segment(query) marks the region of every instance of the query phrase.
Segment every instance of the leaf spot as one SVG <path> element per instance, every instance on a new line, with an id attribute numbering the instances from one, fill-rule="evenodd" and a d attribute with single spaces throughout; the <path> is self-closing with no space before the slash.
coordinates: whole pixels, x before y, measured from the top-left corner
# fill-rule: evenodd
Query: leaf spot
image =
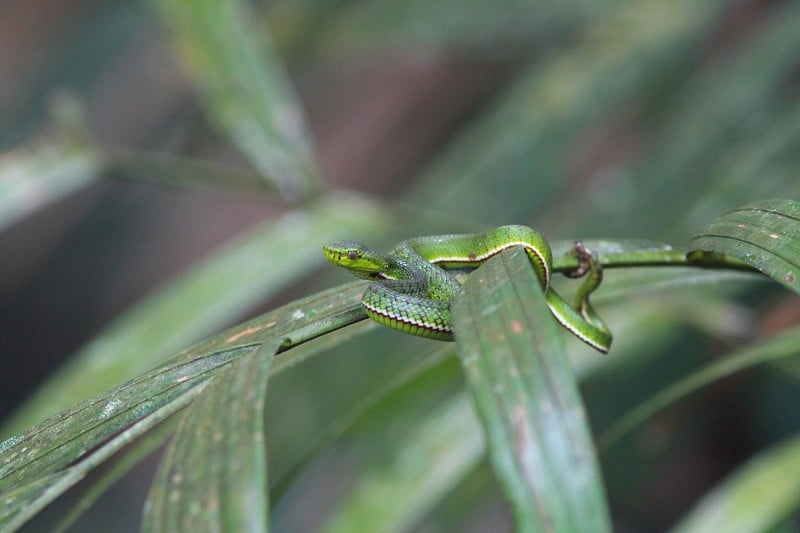
<path id="1" fill-rule="evenodd" d="M 796 280 L 795 276 L 791 271 L 784 276 L 784 280 L 788 283 L 794 283 Z"/>
<path id="2" fill-rule="evenodd" d="M 103 407 L 102 411 L 103 417 L 107 417 L 112 414 L 117 407 L 122 403 L 120 399 L 115 399 L 110 401 Z"/>
<path id="3" fill-rule="evenodd" d="M 517 320 L 513 320 L 510 325 L 511 325 L 511 329 L 513 333 L 517 334 L 521 334 L 523 331 L 523 327 L 521 323 Z"/>
<path id="4" fill-rule="evenodd" d="M 514 406 L 513 411 L 515 435 L 516 435 L 516 447 L 518 455 L 522 456 L 530 441 L 530 434 L 528 425 L 525 418 L 525 410 L 523 406 L 518 404 Z"/>
<path id="5" fill-rule="evenodd" d="M 772 239 L 778 239 L 779 237 L 779 235 L 773 233 L 768 236 Z"/>
<path id="6" fill-rule="evenodd" d="M 249 335 L 258 331 L 261 329 L 261 326 L 251 326 L 227 338 L 225 342 L 232 342 L 237 340 L 244 336 Z"/>

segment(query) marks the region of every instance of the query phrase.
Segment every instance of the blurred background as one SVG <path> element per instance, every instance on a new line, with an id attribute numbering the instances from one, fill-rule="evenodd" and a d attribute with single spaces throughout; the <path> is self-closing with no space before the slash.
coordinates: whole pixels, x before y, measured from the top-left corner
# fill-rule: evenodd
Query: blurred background
<path id="1" fill-rule="evenodd" d="M 130 309 L 164 290 L 192 268 L 261 228 L 301 236 L 283 245 L 302 248 L 301 267 L 226 309 L 159 355 L 164 356 L 257 313 L 349 278 L 324 266 L 318 250 L 327 239 L 363 237 L 385 246 L 411 235 L 477 231 L 507 223 L 529 224 L 554 241 L 578 237 L 643 238 L 684 246 L 693 234 L 725 211 L 754 199 L 798 196 L 800 168 L 800 2 L 788 0 L 711 1 L 568 1 L 431 2 L 311 0 L 244 3 L 249 23 L 276 58 L 278 93 L 285 90 L 289 123 L 296 118 L 310 166 L 307 183 L 266 179 L 250 139 L 225 121 L 228 115 L 176 2 L 69 0 L 40 3 L 6 0 L 0 4 L 0 420 L 6 417 L 72 354 L 79 353 Z M 652 420 L 645 428 L 601 456 L 615 522 L 621 531 L 660 530 L 675 522 L 698 497 L 744 459 L 800 427 L 798 371 L 767 367 L 717 383 Z M 629 407 L 687 372 L 752 340 L 797 322 L 800 312 L 796 298 L 767 284 L 756 287 L 718 287 L 711 293 L 645 296 L 606 307 L 620 350 L 581 382 L 594 428 L 605 428 Z M 357 361 L 337 374 L 321 364 L 307 372 L 292 414 L 310 424 L 319 417 L 314 389 L 325 379 L 340 384 L 362 371 L 391 373 L 391 367 Z M 154 460 L 100 507 L 126 527 L 135 521 Z M 471 522 L 474 531 L 508 530 L 507 510 L 482 469 L 470 478 L 487 500 Z M 292 511 L 291 492 L 278 517 L 289 531 L 303 524 Z M 417 527 L 431 532 L 446 522 L 447 504 Z M 282 261 L 281 248 L 247 259 L 267 266 Z M 427 345 L 411 341 L 402 351 L 423 352 Z"/>

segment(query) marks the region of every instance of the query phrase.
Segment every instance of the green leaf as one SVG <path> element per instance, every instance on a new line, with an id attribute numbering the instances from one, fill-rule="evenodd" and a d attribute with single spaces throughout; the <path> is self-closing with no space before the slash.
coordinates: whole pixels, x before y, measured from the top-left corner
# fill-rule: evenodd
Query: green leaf
<path id="1" fill-rule="evenodd" d="M 0 159 L 0 230 L 27 216 L 36 210 L 48 205 L 97 180 L 102 169 L 102 162 L 98 154 L 87 146 L 52 142 L 21 147 L 13 151 L 4 153 Z"/>
<path id="2" fill-rule="evenodd" d="M 110 459 L 111 466 L 103 471 L 80 496 L 68 512 L 64 514 L 53 528 L 53 533 L 62 533 L 70 530 L 74 523 L 111 489 L 114 484 L 118 482 L 149 455 L 164 445 L 174 433 L 177 422 L 177 417 L 172 417 L 149 431 L 125 449 L 120 452 L 119 456 Z"/>
<path id="3" fill-rule="evenodd" d="M 800 203 L 792 200 L 776 199 L 754 202 L 729 212 L 719 218 L 692 239 L 691 248 L 700 252 L 707 252 L 733 257 L 754 267 L 796 293 L 800 293 Z M 701 263 L 704 259 L 702 253 L 693 254 Z"/>
<path id="4" fill-rule="evenodd" d="M 45 505 L 78 481 L 85 473 L 167 416 L 186 406 L 221 368 L 243 355 L 257 351 L 258 347 L 274 338 L 285 349 L 366 317 L 360 302 L 364 283 L 357 282 L 343 287 L 337 287 L 285 306 L 223 333 L 181 353 L 168 364 L 54 416 L 24 433 L 0 443 L 0 501 L 7 495 L 15 495 L 26 486 L 37 486 L 41 478 L 61 472 L 54 483 L 48 483 L 43 489 L 23 492 L 33 502 L 22 498 L 13 500 L 17 514 L 8 520 L 20 521 L 19 516 L 29 517 L 35 505 Z M 88 453 L 98 447 L 100 451 Z"/>
<path id="5" fill-rule="evenodd" d="M 157 409 L 94 450 L 77 460 L 70 466 L 58 472 L 27 480 L 7 490 L 8 480 L 0 479 L 0 497 L 4 503 L 0 516 L 0 529 L 7 531 L 16 530 L 60 495 L 83 478 L 90 471 L 108 460 L 121 449 L 135 439 L 151 430 L 170 416 L 190 403 L 202 390 L 204 382 L 200 382 Z M 15 458 L 6 456 L 4 450 L 13 449 L 18 442 L 16 438 L 0 444 L 0 458 L 4 464 L 13 463 Z M 21 452 L 29 450 L 25 446 Z M 79 450 L 78 455 L 82 454 L 84 450 Z M 76 439 L 68 439 L 71 443 Z"/>
<path id="6" fill-rule="evenodd" d="M 524 251 L 516 249 L 490 260 L 468 278 L 463 292 L 456 298 L 453 308 L 454 329 L 467 382 L 487 434 L 491 461 L 513 505 L 518 528 L 522 531 L 611 531 L 602 483 L 575 378 L 566 357 L 559 329 L 547 306 L 537 278 Z"/>
<path id="7" fill-rule="evenodd" d="M 795 328 L 759 343 L 754 346 L 745 348 L 729 355 L 723 359 L 716 360 L 652 396 L 621 417 L 616 423 L 602 434 L 599 440 L 601 448 L 609 447 L 661 410 L 708 385 L 735 373 L 765 363 L 796 356 L 800 345 L 800 328 Z"/>
<path id="8" fill-rule="evenodd" d="M 178 48 L 205 100 L 207 109 L 215 125 L 229 136 L 238 148 L 285 199 L 294 200 L 304 197 L 318 188 L 320 181 L 302 111 L 278 56 L 272 48 L 264 27 L 256 24 L 258 19 L 248 3 L 241 0 L 153 0 L 178 44 Z"/>
<path id="9" fill-rule="evenodd" d="M 384 223 L 380 214 L 361 198 L 350 195 L 331 195 L 326 200 L 302 210 L 290 211 L 277 220 L 259 226 L 227 245 L 151 296 L 144 299 L 112 323 L 74 356 L 67 365 L 56 372 L 4 423 L 0 434 L 9 435 L 19 432 L 57 411 L 102 391 L 151 368 L 166 356 L 214 330 L 312 270 L 324 261 L 320 246 L 326 242 L 353 235 L 364 236 L 380 230 Z"/>
<path id="10" fill-rule="evenodd" d="M 489 52 L 511 46 L 530 48 L 556 34 L 562 38 L 591 17 L 603 12 L 608 2 L 555 2 L 520 0 L 499 0 L 490 4 L 476 0 L 455 2 L 447 0 L 435 0 L 422 3 L 391 0 L 349 3 L 333 14 L 323 27 L 320 42 L 316 48 L 323 54 L 368 51 L 373 54 L 376 49 L 397 49 L 468 48 L 474 53 Z"/>
<path id="11" fill-rule="evenodd" d="M 672 530 L 676 533 L 700 533 L 712 531 L 724 531 L 728 533 L 740 533 L 771 531 L 778 526 L 800 507 L 800 462 L 800 437 L 795 436 L 783 443 L 760 453 L 706 494 L 700 501 Z"/>
<path id="12" fill-rule="evenodd" d="M 154 183 L 161 185 L 167 184 L 182 187 L 215 191 L 255 198 L 262 197 L 267 198 L 262 175 L 254 170 L 235 165 L 210 161 L 204 161 L 162 153 L 158 153 L 124 150 L 116 150 L 110 154 L 106 154 L 107 172 L 114 176 Z"/>
<path id="13" fill-rule="evenodd" d="M 268 520 L 265 435 L 263 429 L 263 408 L 271 364 L 281 339 L 273 339 L 258 351 L 240 358 L 217 375 L 185 415 L 158 471 L 145 507 L 143 531 L 208 530 L 253 532 L 266 531 Z"/>

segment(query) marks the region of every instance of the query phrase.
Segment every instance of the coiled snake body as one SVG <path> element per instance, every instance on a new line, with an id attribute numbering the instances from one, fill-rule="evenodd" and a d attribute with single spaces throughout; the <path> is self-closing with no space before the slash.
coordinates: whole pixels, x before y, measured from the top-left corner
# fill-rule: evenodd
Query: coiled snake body
<path id="1" fill-rule="evenodd" d="M 599 285 L 602 279 L 602 270 L 598 259 L 578 241 L 573 251 L 582 261 L 578 271 L 566 274 L 575 277 L 589 273 L 577 292 L 574 308 L 550 287 L 552 269 L 552 253 L 549 245 L 540 233 L 526 226 L 513 225 L 500 227 L 483 233 L 418 237 L 403 241 L 388 254 L 381 254 L 354 241 L 341 241 L 324 246 L 324 254 L 329 261 L 350 271 L 358 277 L 375 281 L 366 288 L 362 301 L 368 315 L 379 323 L 407 333 L 438 340 L 454 340 L 449 306 L 461 286 L 455 272 L 476 268 L 496 254 L 515 246 L 524 247 L 544 291 L 548 307 L 558 322 L 582 341 L 605 354 L 609 349 L 613 335 L 602 319 L 596 314 L 589 301 L 589 296 Z"/>

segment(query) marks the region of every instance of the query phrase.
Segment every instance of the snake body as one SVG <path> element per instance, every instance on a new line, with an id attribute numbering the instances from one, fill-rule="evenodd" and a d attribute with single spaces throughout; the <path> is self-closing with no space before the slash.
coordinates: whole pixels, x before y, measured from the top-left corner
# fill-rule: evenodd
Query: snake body
<path id="1" fill-rule="evenodd" d="M 601 352 L 608 352 L 612 338 L 611 332 L 592 307 L 588 297 L 602 281 L 602 270 L 596 258 L 576 242 L 576 250 L 585 266 L 580 273 L 588 272 L 588 276 L 577 292 L 575 307 L 570 306 L 550 285 L 552 266 L 552 253 L 549 245 L 541 234 L 526 226 L 513 225 L 500 227 L 483 233 L 419 237 L 406 240 L 397 245 L 389 254 L 381 254 L 355 241 L 339 241 L 323 247 L 326 258 L 335 265 L 345 268 L 360 278 L 376 281 L 365 290 L 362 302 L 369 317 L 384 325 L 407 333 L 438 340 L 454 340 L 450 314 L 450 304 L 461 286 L 454 272 L 476 268 L 490 258 L 513 246 L 523 246 L 544 292 L 549 309 L 558 322 L 577 337 Z"/>

